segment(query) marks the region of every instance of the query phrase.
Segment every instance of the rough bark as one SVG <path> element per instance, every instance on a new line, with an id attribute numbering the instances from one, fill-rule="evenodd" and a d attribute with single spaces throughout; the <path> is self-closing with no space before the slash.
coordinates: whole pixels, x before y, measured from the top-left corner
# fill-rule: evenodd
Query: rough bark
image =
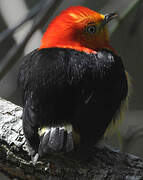
<path id="1" fill-rule="evenodd" d="M 12 178 L 27 180 L 90 180 L 139 180 L 143 179 L 143 160 L 137 157 L 114 150 L 105 145 L 94 147 L 91 152 L 91 158 L 85 160 L 81 160 L 78 158 L 80 151 L 67 154 L 63 154 L 49 155 L 44 159 L 38 161 L 35 167 L 30 160 L 27 150 L 25 140 L 22 129 L 22 122 L 21 118 L 22 114 L 22 108 L 0 98 L 0 171 L 9 177 Z"/>

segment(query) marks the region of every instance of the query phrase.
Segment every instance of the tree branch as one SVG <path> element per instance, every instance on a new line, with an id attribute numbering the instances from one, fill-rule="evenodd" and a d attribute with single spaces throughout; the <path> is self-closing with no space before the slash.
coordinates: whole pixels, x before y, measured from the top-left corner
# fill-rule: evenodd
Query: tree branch
<path id="1" fill-rule="evenodd" d="M 63 0 L 44 0 L 43 5 L 40 10 L 37 14 L 33 20 L 33 25 L 22 42 L 18 45 L 15 45 L 9 50 L 7 54 L 3 59 L 1 64 L 0 65 L 0 80 L 4 77 L 19 59 L 22 53 L 24 48 L 28 41 L 31 37 L 32 35 L 35 31 L 46 23 L 48 19 L 55 10 L 59 5 L 62 1 Z"/>
<path id="2" fill-rule="evenodd" d="M 86 162 L 78 158 L 80 153 L 79 151 L 74 152 L 67 154 L 60 153 L 53 155 L 49 155 L 45 158 L 37 162 L 38 163 L 34 166 L 30 160 L 27 150 L 25 140 L 22 129 L 22 122 L 21 118 L 22 112 L 22 108 L 0 98 L 0 171 L 6 175 L 12 178 L 16 178 L 26 180 L 63 180 L 85 180 L 94 180 L 92 179 L 101 180 L 136 180 L 141 180 L 143 177 L 143 160 L 137 157 L 114 150 L 106 146 L 100 145 L 97 146 L 92 149 L 92 159 L 87 160 Z"/>
<path id="3" fill-rule="evenodd" d="M 136 7 L 137 9 L 138 5 L 139 4 L 140 4 L 142 0 L 135 0 L 134 2 L 130 3 L 131 4 L 127 7 L 129 8 L 125 8 L 127 9 L 119 15 L 118 21 L 114 22 L 114 25 L 113 23 L 111 30 L 110 28 L 111 37 L 118 28 L 121 22 L 125 20 L 128 15 L 135 10 Z"/>
<path id="4" fill-rule="evenodd" d="M 43 0 L 41 1 L 33 7 L 27 15 L 21 22 L 11 29 L 7 29 L 0 33 L 0 43 L 3 43 L 3 41 L 7 41 L 10 37 L 11 36 L 12 36 L 14 32 L 18 29 L 28 21 L 35 17 L 39 12 L 42 7 L 42 6 L 45 2 L 45 0 Z"/>

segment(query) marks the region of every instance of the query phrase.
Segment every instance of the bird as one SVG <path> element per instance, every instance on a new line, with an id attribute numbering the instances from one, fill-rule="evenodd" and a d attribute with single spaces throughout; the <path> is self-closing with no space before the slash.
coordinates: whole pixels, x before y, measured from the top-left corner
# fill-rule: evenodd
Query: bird
<path id="1" fill-rule="evenodd" d="M 23 129 L 30 155 L 33 162 L 36 162 L 39 157 L 45 156 L 45 154 L 63 151 L 70 152 L 77 148 L 86 149 L 93 146 L 112 129 L 118 124 L 120 115 L 124 113 L 128 103 L 129 91 L 129 77 L 122 60 L 115 49 L 110 45 L 110 41 L 107 23 L 118 16 L 116 13 L 111 13 L 101 14 L 84 6 L 71 6 L 63 11 L 50 22 L 43 36 L 39 47 L 31 52 L 23 58 L 19 70 L 18 83 L 21 88 L 23 105 Z"/>

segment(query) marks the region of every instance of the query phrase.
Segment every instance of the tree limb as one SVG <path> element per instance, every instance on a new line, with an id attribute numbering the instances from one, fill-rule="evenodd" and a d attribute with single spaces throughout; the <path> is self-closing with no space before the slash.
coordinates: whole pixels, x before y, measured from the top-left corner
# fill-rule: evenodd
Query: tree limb
<path id="1" fill-rule="evenodd" d="M 67 154 L 60 153 L 53 155 L 49 155 L 45 158 L 37 162 L 38 163 L 34 166 L 30 160 L 27 150 L 25 140 L 22 129 L 22 122 L 21 118 L 22 114 L 22 108 L 0 98 L 0 171 L 6 175 L 12 178 L 16 178 L 26 180 L 63 180 L 95 180 L 93 179 L 100 180 L 141 180 L 143 177 L 143 160 L 139 158 L 132 155 L 126 154 L 112 149 L 107 146 L 99 145 L 93 148 L 91 153 L 92 159 L 86 160 L 86 162 L 78 158 L 80 152 L 74 152 Z"/>
<path id="2" fill-rule="evenodd" d="M 114 24 L 113 24 L 111 29 L 110 30 L 111 35 L 109 36 L 112 36 L 118 28 L 122 21 L 123 22 L 129 14 L 135 10 L 136 7 L 137 9 L 138 5 L 143 1 L 141 0 L 136 0 L 127 7 L 129 8 L 125 8 L 127 9 L 119 15 L 118 21 L 114 22 Z"/>
<path id="3" fill-rule="evenodd" d="M 24 19 L 14 27 L 11 29 L 7 29 L 0 33 L 0 43 L 3 43 L 3 41 L 9 41 L 7 40 L 11 37 L 9 36 L 12 36 L 14 32 L 18 29 L 28 21 L 35 17 L 39 12 L 41 10 L 42 6 L 45 2 L 45 0 L 43 0 L 41 1 L 33 7 Z"/>
<path id="4" fill-rule="evenodd" d="M 32 35 L 35 31 L 46 23 L 48 19 L 55 10 L 59 5 L 62 1 L 63 0 L 44 0 L 43 5 L 40 10 L 36 15 L 34 19 L 33 18 L 34 22 L 33 25 L 24 39 L 19 45 L 15 45 L 10 49 L 6 55 L 2 60 L 2 63 L 0 65 L 0 80 L 4 77 L 19 59 L 22 53 L 24 48 L 28 41 L 31 37 Z M 41 4 L 40 2 L 40 4 L 39 7 Z"/>

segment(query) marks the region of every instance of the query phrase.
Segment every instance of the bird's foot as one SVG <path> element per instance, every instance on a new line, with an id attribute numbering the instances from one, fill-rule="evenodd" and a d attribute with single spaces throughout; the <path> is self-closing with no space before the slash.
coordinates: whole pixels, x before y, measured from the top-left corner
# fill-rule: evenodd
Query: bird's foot
<path id="1" fill-rule="evenodd" d="M 45 129 L 45 131 L 41 137 L 40 143 L 38 151 L 39 156 L 42 157 L 47 154 L 49 154 L 61 152 L 68 152 L 73 150 L 74 148 L 74 142 L 73 138 L 72 129 L 69 128 L 68 130 L 64 127 L 66 126 L 61 126 L 63 127 L 52 127 Z"/>
<path id="2" fill-rule="evenodd" d="M 34 166 L 37 162 L 39 158 L 39 154 L 37 153 L 36 152 L 35 156 L 31 156 L 31 159 Z"/>

